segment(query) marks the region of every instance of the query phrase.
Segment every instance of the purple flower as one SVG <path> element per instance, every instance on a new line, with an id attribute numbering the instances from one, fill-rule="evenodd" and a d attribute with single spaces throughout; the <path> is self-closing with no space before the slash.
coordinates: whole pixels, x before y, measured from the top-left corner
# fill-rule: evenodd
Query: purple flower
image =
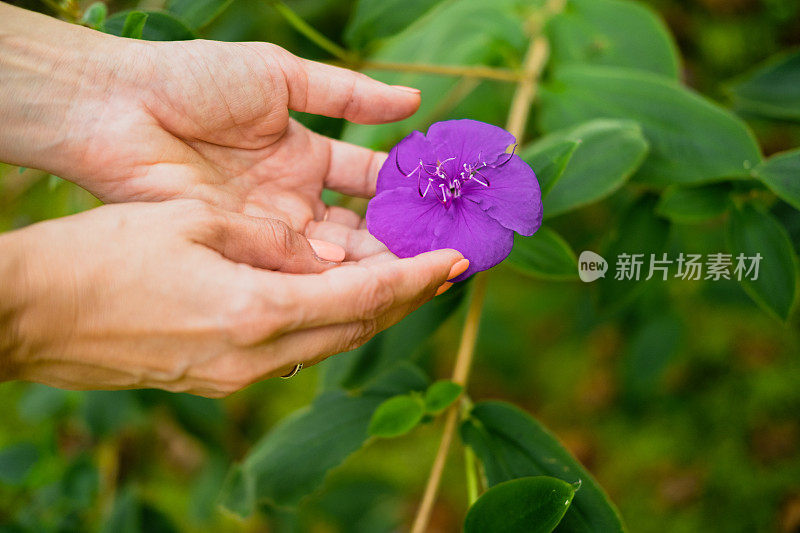
<path id="1" fill-rule="evenodd" d="M 542 208 L 540 188 L 533 170 L 517 155 L 507 153 L 507 149 L 516 142 L 514 136 L 501 128 L 478 121 L 463 119 L 435 123 L 428 128 L 427 136 L 415 130 L 392 149 L 378 176 L 376 196 L 369 203 L 366 218 L 368 231 L 399 257 L 409 257 L 431 250 L 449 248 L 459 250 L 470 262 L 468 270 L 454 280 L 460 281 L 479 271 L 488 269 L 505 259 L 512 249 L 514 232 L 527 236 L 531 235 L 541 226 Z"/>

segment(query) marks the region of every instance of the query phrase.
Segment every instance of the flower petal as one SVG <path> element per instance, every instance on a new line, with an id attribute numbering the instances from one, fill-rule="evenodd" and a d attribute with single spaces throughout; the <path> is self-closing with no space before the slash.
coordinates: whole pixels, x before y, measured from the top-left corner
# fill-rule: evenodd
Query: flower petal
<path id="1" fill-rule="evenodd" d="M 540 186 L 532 168 L 519 157 L 515 155 L 509 161 L 498 168 L 484 168 L 476 178 L 482 181 L 488 180 L 488 188 L 475 180 L 466 181 L 462 189 L 463 196 L 475 202 L 491 217 L 507 228 L 511 229 L 524 236 L 530 236 L 541 226 L 543 210 Z"/>
<path id="2" fill-rule="evenodd" d="M 478 164 L 484 162 L 491 165 L 497 162 L 499 158 L 505 154 L 508 147 L 514 144 L 516 140 L 512 134 L 502 128 L 482 122 L 468 119 L 461 119 L 438 122 L 430 126 L 427 132 L 427 138 L 432 144 L 438 157 L 442 161 L 455 156 L 453 161 L 446 163 L 443 167 L 446 173 L 450 176 L 458 175 L 463 169 L 462 164 Z"/>
<path id="3" fill-rule="evenodd" d="M 462 281 L 478 271 L 486 270 L 499 263 L 509 255 L 513 246 L 513 231 L 505 227 L 489 216 L 475 203 L 462 198 L 445 211 L 447 216 L 440 218 L 433 244 L 433 249 L 452 248 L 462 253 L 470 262 L 469 269 L 452 281 Z"/>
<path id="4" fill-rule="evenodd" d="M 446 210 L 443 205 L 431 197 L 421 198 L 416 189 L 402 187 L 381 192 L 369 202 L 366 217 L 367 227 L 370 233 L 388 247 L 390 251 L 401 258 L 410 257 L 436 249 L 433 244 L 437 228 L 445 217 Z"/>
<path id="5" fill-rule="evenodd" d="M 436 158 L 433 146 L 420 131 L 414 131 L 392 148 L 387 159 L 379 171 L 376 187 L 376 194 L 399 187 L 405 187 L 417 189 L 420 180 L 419 171 L 415 171 L 419 166 L 420 161 L 428 165 L 430 170 L 435 164 Z M 427 183 L 428 174 L 422 171 L 423 188 Z"/>

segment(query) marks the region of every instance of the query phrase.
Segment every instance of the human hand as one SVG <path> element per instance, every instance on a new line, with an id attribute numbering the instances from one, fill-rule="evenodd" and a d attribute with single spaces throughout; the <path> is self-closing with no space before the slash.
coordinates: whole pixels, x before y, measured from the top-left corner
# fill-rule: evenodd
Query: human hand
<path id="1" fill-rule="evenodd" d="M 458 251 L 442 250 L 407 259 L 332 267 L 316 258 L 306 240 L 280 222 L 233 213 L 197 200 L 105 206 L 77 215 L 38 224 L 0 236 L 0 273 L 6 281 L 0 290 L 0 378 L 21 379 L 74 389 L 160 388 L 215 397 L 229 394 L 255 381 L 287 373 L 296 363 L 313 364 L 333 354 L 353 349 L 428 300 L 445 281 L 467 268 Z"/>
<path id="2" fill-rule="evenodd" d="M 357 196 L 372 196 L 377 172 L 386 155 L 315 134 L 289 118 L 288 109 L 331 116 L 368 124 L 399 120 L 415 112 L 421 100 L 416 90 L 385 85 L 358 73 L 297 58 L 281 48 L 267 43 L 228 43 L 204 41 L 157 43 L 117 38 L 6 7 L 18 17 L 30 17 L 50 26 L 49 32 L 36 31 L 36 39 L 48 34 L 59 43 L 60 59 L 49 63 L 41 58 L 41 46 L 27 42 L 12 42 L 7 53 L 18 55 L 29 76 L 17 76 L 23 81 L 39 80 L 39 86 L 13 91 L 14 82 L 5 87 L 17 97 L 16 112 L 38 120 L 17 125 L 16 144 L 22 139 L 39 139 L 39 149 L 0 145 L 0 157 L 19 164 L 40 167 L 80 184 L 106 202 L 155 201 L 178 198 L 197 198 L 236 212 L 279 218 L 302 233 L 310 221 L 331 218 L 319 196 L 324 187 Z"/>

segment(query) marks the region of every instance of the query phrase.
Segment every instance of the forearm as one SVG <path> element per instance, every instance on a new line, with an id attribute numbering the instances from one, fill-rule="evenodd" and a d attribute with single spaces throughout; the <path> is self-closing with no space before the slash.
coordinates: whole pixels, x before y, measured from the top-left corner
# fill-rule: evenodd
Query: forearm
<path id="1" fill-rule="evenodd" d="M 22 344 L 19 333 L 19 325 L 21 317 L 21 312 L 25 299 L 23 294 L 26 283 L 23 276 L 24 268 L 24 255 L 19 241 L 16 232 L 0 234 L 0 323 L 0 382 L 14 379 L 18 373 Z"/>
<path id="2" fill-rule="evenodd" d="M 4 125 L 0 130 L 0 161 L 47 170 L 69 179 L 79 175 L 82 146 L 91 130 L 92 121 L 99 120 L 99 116 L 90 116 L 87 106 L 102 99 L 113 80 L 112 58 L 106 39 L 114 39 L 99 33 L 0 2 L 0 116 Z"/>

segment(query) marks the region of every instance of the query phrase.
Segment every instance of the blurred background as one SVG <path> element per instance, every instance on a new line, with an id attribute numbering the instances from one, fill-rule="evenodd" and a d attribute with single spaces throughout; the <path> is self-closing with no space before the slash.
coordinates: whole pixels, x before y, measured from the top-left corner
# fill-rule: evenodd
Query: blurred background
<path id="1" fill-rule="evenodd" d="M 499 398 L 515 402 L 539 418 L 594 475 L 616 503 L 631 532 L 800 532 L 800 338 L 796 313 L 784 324 L 755 305 L 735 281 L 671 281 L 645 284 L 627 307 L 604 308 L 588 285 L 575 280 L 547 281 L 532 279 L 505 262 L 493 270 L 469 393 L 475 399 Z M 322 490 L 303 501 L 299 514 L 269 509 L 243 522 L 221 512 L 215 501 L 230 463 L 241 458 L 272 425 L 313 398 L 320 370 L 314 367 L 287 382 L 276 380 L 257 384 L 226 399 L 213 400 L 153 391 L 67 392 L 27 383 L 0 383 L 0 531 L 118 531 L 127 513 L 137 515 L 143 531 L 251 531 L 376 532 L 401 530 L 414 514 L 441 432 L 441 421 L 424 425 L 404 439 L 380 441 L 354 455 L 328 478 Z M 800 0 L 648 0 L 673 33 L 683 57 L 681 78 L 690 86 L 728 107 L 727 84 L 775 53 L 800 45 Z M 0 164 L 0 232 L 91 208 L 99 202 L 74 185 L 39 171 Z M 301 56 L 328 61 L 332 57 L 294 30 L 265 0 L 234 0 L 222 14 L 202 30 L 202 37 L 220 40 L 261 40 L 276 43 Z M 623 189 L 607 199 L 550 221 L 576 251 L 602 248 L 630 191 Z M 483 82 L 468 98 L 438 106 L 438 118 L 471 117 L 503 125 L 511 90 L 500 82 Z M 345 0 L 294 0 L 287 4 L 332 41 L 342 44 L 357 2 Z M 466 508 L 463 466 L 454 452 L 445 474 L 443 492 L 435 508 L 430 531 L 458 531 Z M 668 247 L 671 256 L 681 251 L 716 253 L 725 241 L 723 216 L 699 224 L 671 224 Z M 464 313 L 455 313 L 422 348 L 421 363 L 434 376 L 448 376 Z M 766 155 L 800 145 L 800 125 L 747 117 Z M 800 244 L 800 214 L 784 203 L 772 209 L 790 233 L 795 250 Z M 345 125 L 340 120 L 301 116 L 316 131 L 339 137 Z M 159 9 L 164 2 L 108 2 L 109 13 L 133 7 Z M 54 14 L 44 3 L 29 1 L 14 4 Z M 437 101 L 441 95 L 423 93 L 424 98 Z"/>

